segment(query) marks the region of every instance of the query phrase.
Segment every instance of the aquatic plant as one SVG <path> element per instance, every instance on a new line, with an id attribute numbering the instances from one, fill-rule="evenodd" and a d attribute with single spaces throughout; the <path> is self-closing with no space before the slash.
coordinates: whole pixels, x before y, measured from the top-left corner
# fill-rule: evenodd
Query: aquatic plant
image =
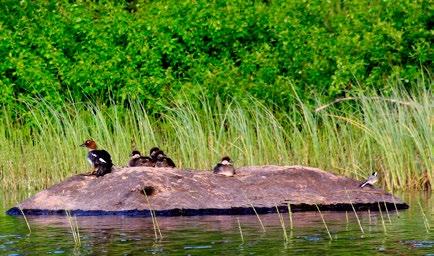
<path id="1" fill-rule="evenodd" d="M 372 223 L 372 220 L 371 213 L 370 209 L 367 210 L 368 212 L 369 225 L 373 224 Z"/>
<path id="2" fill-rule="evenodd" d="M 346 194 L 349 202 L 351 206 L 356 218 L 360 229 L 362 233 L 365 233 L 360 221 L 359 217 L 356 210 L 355 209 L 354 205 L 353 205 L 348 193 L 349 192 L 345 189 Z"/>
<path id="3" fill-rule="evenodd" d="M 287 205 L 288 209 L 288 215 L 290 223 L 290 229 L 292 232 L 293 228 L 293 219 L 291 207 L 291 205 L 288 201 Z"/>
<path id="4" fill-rule="evenodd" d="M 74 218 L 71 214 L 70 210 L 65 210 L 65 213 L 67 217 L 73 237 L 75 247 L 80 247 L 81 245 L 81 240 L 79 230 L 79 228 L 76 217 L 74 215 Z"/>
<path id="5" fill-rule="evenodd" d="M 427 217 L 420 202 L 421 201 L 418 201 L 418 205 L 419 205 L 422 216 L 423 216 L 424 226 L 427 233 L 430 233 L 430 225 Z"/>
<path id="6" fill-rule="evenodd" d="M 29 236 L 32 232 L 30 226 L 30 225 L 24 212 L 20 206 L 19 206 L 17 202 L 17 206 L 21 213 L 24 219 L 26 224 L 29 231 L 29 235 L 28 233 Z"/>
<path id="7" fill-rule="evenodd" d="M 392 194 L 392 198 L 394 206 L 395 212 L 399 219 L 399 212 L 395 201 L 395 197 L 393 193 Z"/>
<path id="8" fill-rule="evenodd" d="M 279 211 L 278 207 L 277 206 L 276 204 L 275 208 L 281 225 L 283 233 L 283 235 L 285 242 L 288 242 L 289 241 L 286 229 L 285 223 L 283 217 Z"/>
<path id="9" fill-rule="evenodd" d="M 244 243 L 244 238 L 243 233 L 240 222 L 238 217 L 235 219 L 237 219 L 238 227 L 239 230 L 242 243 Z"/>
<path id="10" fill-rule="evenodd" d="M 387 205 L 385 201 L 384 202 L 384 197 L 383 200 L 383 204 L 385 208 L 386 214 L 387 217 L 390 224 L 392 224 L 392 223 L 389 213 Z"/>
<path id="11" fill-rule="evenodd" d="M 154 210 L 153 210 L 148 197 L 145 190 L 143 190 L 143 193 L 146 199 L 147 204 L 149 209 L 151 218 L 153 225 L 154 234 L 155 238 L 156 241 L 163 238 L 159 225 L 156 215 Z M 157 233 L 158 231 L 158 235 Z"/>
<path id="12" fill-rule="evenodd" d="M 330 232 L 323 216 L 321 211 L 320 210 L 320 209 L 316 203 L 315 205 L 319 213 L 321 218 L 326 230 L 330 240 L 333 240 Z"/>
<path id="13" fill-rule="evenodd" d="M 381 220 L 382 225 L 384 233 L 387 233 L 387 231 L 383 215 L 380 204 L 381 203 L 377 202 L 378 209 L 380 214 Z"/>
<path id="14" fill-rule="evenodd" d="M 263 232 L 266 232 L 265 228 L 261 219 L 254 206 L 248 198 L 246 194 L 242 190 L 243 195 L 247 201 L 249 205 L 250 205 L 258 220 L 258 222 L 259 222 Z"/>
<path id="15" fill-rule="evenodd" d="M 432 181 L 432 99 L 432 91 L 420 90 L 416 92 L 395 91 L 393 98 L 378 95 L 370 96 L 360 95 L 353 99 L 332 104 L 315 111 L 303 103 L 301 99 L 291 106 L 293 111 L 283 114 L 263 105 L 253 98 L 246 96 L 246 102 L 216 100 L 212 102 L 200 97 L 196 100 L 184 98 L 174 99 L 172 106 L 166 106 L 159 116 L 149 115 L 143 102 L 131 100 L 126 106 L 114 103 L 110 106 L 97 103 L 91 104 L 76 102 L 66 103 L 60 108 L 40 99 L 29 99 L 24 102 L 28 108 L 28 113 L 15 119 L 14 111 L 4 107 L 0 111 L 0 184 L 4 189 L 33 191 L 45 188 L 74 174 L 84 172 L 89 168 L 85 159 L 85 152 L 78 147 L 86 137 L 95 139 L 100 147 L 109 151 L 115 164 L 119 166 L 126 165 L 131 148 L 146 151 L 153 146 L 159 146 L 169 153 L 179 167 L 209 170 L 222 155 L 229 154 L 237 166 L 270 164 L 285 165 L 296 164 L 314 166 L 339 174 L 362 180 L 374 169 L 380 172 L 380 186 L 389 189 L 425 189 Z M 294 87 L 294 97 L 298 96 Z M 325 106 L 318 101 L 317 106 Z M 424 83 L 432 83 L 426 79 Z"/>

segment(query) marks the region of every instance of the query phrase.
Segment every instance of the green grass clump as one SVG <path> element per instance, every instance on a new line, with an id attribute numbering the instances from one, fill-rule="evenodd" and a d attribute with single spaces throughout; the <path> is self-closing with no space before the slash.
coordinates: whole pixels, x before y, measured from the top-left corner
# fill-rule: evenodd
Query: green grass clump
<path id="1" fill-rule="evenodd" d="M 72 216 L 71 211 L 69 210 L 65 210 L 66 217 L 67 217 L 73 238 L 75 247 L 80 247 L 81 245 L 81 240 L 80 235 L 79 228 L 76 216 Z"/>
<path id="2" fill-rule="evenodd" d="M 71 175 L 87 171 L 89 167 L 85 157 L 86 151 L 78 146 L 87 138 L 94 138 L 100 147 L 109 151 L 115 164 L 119 166 L 126 165 L 130 151 L 135 148 L 146 153 L 152 146 L 159 146 L 171 157 L 180 168 L 210 170 L 223 155 L 230 155 L 235 161 L 236 166 L 269 164 L 314 166 L 337 173 L 362 180 L 374 170 L 380 171 L 380 186 L 390 189 L 423 189 L 433 182 L 432 163 L 432 91 L 423 90 L 413 93 L 395 92 L 393 97 L 385 97 L 381 95 L 365 96 L 361 94 L 350 101 L 340 102 L 341 106 L 330 105 L 317 111 L 308 107 L 300 101 L 292 106 L 293 113 L 278 113 L 251 97 L 246 98 L 247 104 L 241 102 L 216 100 L 212 103 L 204 99 L 175 101 L 171 107 L 166 107 L 160 116 L 149 115 L 144 105 L 139 101 L 131 101 L 127 107 L 114 103 L 110 105 L 73 102 L 58 108 L 44 101 L 25 101 L 29 108 L 29 114 L 13 119 L 14 113 L 3 107 L 0 117 L 0 186 L 5 189 L 28 190 L 42 189 Z M 318 102 L 317 107 L 325 105 Z"/>

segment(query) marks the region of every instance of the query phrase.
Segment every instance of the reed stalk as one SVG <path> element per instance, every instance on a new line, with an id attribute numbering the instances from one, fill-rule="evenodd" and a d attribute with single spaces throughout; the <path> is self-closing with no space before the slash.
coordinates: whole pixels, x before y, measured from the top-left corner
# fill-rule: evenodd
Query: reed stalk
<path id="1" fill-rule="evenodd" d="M 396 201 L 395 203 L 395 198 L 393 192 L 392 193 L 392 198 L 394 206 L 394 207 L 396 214 L 398 217 L 399 219 L 399 212 L 397 208 Z"/>
<path id="2" fill-rule="evenodd" d="M 256 216 L 258 220 L 258 222 L 259 222 L 263 232 L 266 232 L 265 228 L 261 219 L 254 206 L 250 201 L 247 196 L 244 192 L 243 190 L 242 193 L 244 197 L 247 201 L 249 205 L 250 205 Z"/>
<path id="3" fill-rule="evenodd" d="M 237 216 L 237 221 L 239 230 L 242 243 L 244 243 L 244 238 L 242 229 L 240 223 L 239 219 Z"/>
<path id="4" fill-rule="evenodd" d="M 154 234 L 155 238 L 155 240 L 158 240 L 163 238 L 159 225 L 157 218 L 155 214 L 154 210 L 153 210 L 147 195 L 145 190 L 143 190 L 143 193 L 146 199 L 150 213 L 153 225 Z M 157 233 L 158 231 L 158 235 Z"/>
<path id="5" fill-rule="evenodd" d="M 372 225 L 371 214 L 371 212 L 369 208 L 368 210 L 368 215 L 369 221 L 369 225 Z"/>
<path id="6" fill-rule="evenodd" d="M 319 213 L 321 218 L 326 230 L 330 240 L 333 240 L 327 225 L 323 216 L 317 204 L 315 204 L 316 207 Z"/>
<path id="7" fill-rule="evenodd" d="M 392 224 L 391 220 L 387 206 L 386 202 L 385 202 L 383 198 L 383 203 L 385 208 L 386 214 L 387 217 L 390 224 Z"/>
<path id="8" fill-rule="evenodd" d="M 29 231 L 29 232 L 28 236 L 29 235 L 32 233 L 29 222 L 28 221 L 26 215 L 25 215 L 23 210 L 22 209 L 18 204 L 17 202 L 17 206 L 21 213 L 24 219 L 26 224 Z"/>
<path id="9" fill-rule="evenodd" d="M 346 222 L 347 226 L 349 224 L 349 220 L 348 211 L 345 211 Z"/>
<path id="10" fill-rule="evenodd" d="M 289 202 L 288 203 L 287 205 L 288 209 L 288 215 L 290 223 L 290 230 L 293 230 L 293 219 L 291 206 Z"/>
<path id="11" fill-rule="evenodd" d="M 250 205 L 252 208 L 259 222 L 263 232 L 266 232 L 265 228 L 261 219 L 254 206 L 252 206 L 254 205 L 250 203 Z"/>
<path id="12" fill-rule="evenodd" d="M 348 193 L 345 187 L 345 191 L 349 202 L 355 215 L 360 229 L 363 234 L 365 233 L 360 221 L 359 217 L 357 213 L 353 204 L 352 203 Z"/>
<path id="13" fill-rule="evenodd" d="M 276 204 L 275 209 L 276 207 L 276 211 L 278 215 L 281 226 L 283 231 L 283 235 L 285 242 L 288 242 L 289 240 L 287 233 L 286 228 L 283 217 L 280 213 L 278 208 Z"/>
<path id="14" fill-rule="evenodd" d="M 420 208 L 420 210 L 422 214 L 424 222 L 424 225 L 427 233 L 429 234 L 430 232 L 430 225 L 427 217 L 426 216 L 426 215 L 420 202 L 419 200 L 418 203 L 418 204 Z"/>
<path id="15" fill-rule="evenodd" d="M 380 215 L 383 229 L 384 233 L 387 233 L 387 231 L 383 215 L 380 204 L 381 203 L 377 202 L 378 208 Z"/>
<path id="16" fill-rule="evenodd" d="M 77 218 L 72 216 L 70 210 L 65 210 L 66 215 L 68 220 L 73 237 L 75 247 L 80 247 L 81 245 L 81 240 L 79 231 L 79 227 L 76 219 Z"/>

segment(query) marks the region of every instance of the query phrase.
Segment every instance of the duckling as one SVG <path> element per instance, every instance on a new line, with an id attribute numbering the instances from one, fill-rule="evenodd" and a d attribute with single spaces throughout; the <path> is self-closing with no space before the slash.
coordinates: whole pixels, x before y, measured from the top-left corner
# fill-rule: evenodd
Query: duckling
<path id="1" fill-rule="evenodd" d="M 164 152 L 162 151 L 157 147 L 154 147 L 150 149 L 149 157 L 155 162 L 156 162 L 158 153 L 162 152 L 164 155 Z"/>
<path id="2" fill-rule="evenodd" d="M 128 166 L 131 167 L 140 166 L 153 167 L 154 165 L 154 163 L 150 157 L 146 156 L 142 156 L 140 152 L 136 150 L 133 150 L 130 156 L 131 158 L 128 163 Z"/>
<path id="3" fill-rule="evenodd" d="M 370 185 L 371 186 L 378 181 L 378 174 L 377 172 L 373 172 L 368 178 L 365 182 L 360 185 L 360 188 L 362 188 L 367 185 Z"/>
<path id="4" fill-rule="evenodd" d="M 165 155 L 163 151 L 159 151 L 157 154 L 155 163 L 155 167 L 169 167 L 174 168 L 176 167 L 174 162 L 168 157 Z"/>
<path id="5" fill-rule="evenodd" d="M 235 169 L 230 158 L 227 156 L 226 156 L 221 159 L 221 161 L 214 167 L 213 172 L 215 174 L 217 174 L 226 176 L 231 177 L 235 175 Z"/>
<path id="6" fill-rule="evenodd" d="M 86 140 L 83 144 L 79 145 L 82 147 L 86 147 L 88 150 L 87 159 L 94 169 L 92 173 L 90 174 L 98 176 L 99 177 L 111 172 L 112 170 L 113 165 L 110 154 L 107 151 L 103 150 L 97 150 L 97 145 L 95 141 L 93 140 Z"/>

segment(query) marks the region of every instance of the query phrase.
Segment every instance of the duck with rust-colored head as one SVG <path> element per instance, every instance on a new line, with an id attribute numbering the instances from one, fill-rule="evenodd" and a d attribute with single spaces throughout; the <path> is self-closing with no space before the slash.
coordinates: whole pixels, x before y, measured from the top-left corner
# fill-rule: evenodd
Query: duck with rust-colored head
<path id="1" fill-rule="evenodd" d="M 154 165 L 154 163 L 150 157 L 146 156 L 142 156 L 140 152 L 136 150 L 133 150 L 130 156 L 131 157 L 128 163 L 128 166 L 131 167 L 142 166 L 149 167 L 153 167 Z"/>
<path id="2" fill-rule="evenodd" d="M 215 174 L 222 175 L 226 176 L 231 177 L 235 175 L 235 169 L 230 158 L 227 156 L 226 156 L 221 159 L 221 161 L 214 167 L 213 172 Z"/>
<path id="3" fill-rule="evenodd" d="M 111 172 L 112 170 L 113 165 L 110 154 L 105 150 L 99 150 L 98 151 L 96 142 L 93 140 L 87 140 L 81 145 L 79 146 L 84 147 L 88 149 L 87 159 L 94 169 L 92 173 L 92 174 L 97 176 L 98 177 L 99 177 Z"/>

